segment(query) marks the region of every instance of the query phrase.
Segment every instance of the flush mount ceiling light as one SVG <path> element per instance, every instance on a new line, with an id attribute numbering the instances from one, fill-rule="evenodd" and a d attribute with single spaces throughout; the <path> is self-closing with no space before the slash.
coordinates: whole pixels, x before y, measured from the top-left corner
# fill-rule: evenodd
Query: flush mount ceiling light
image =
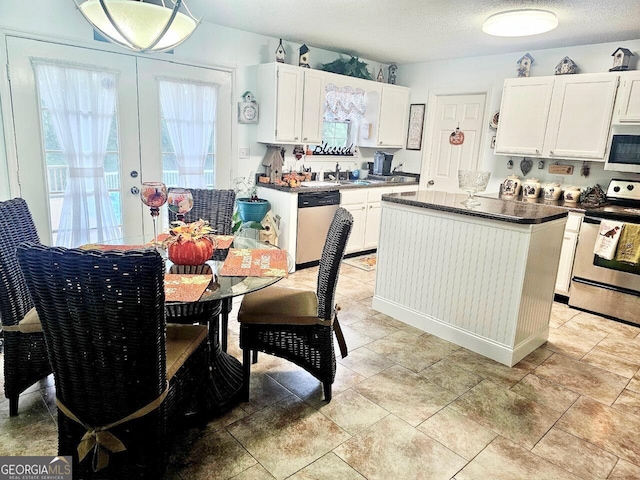
<path id="1" fill-rule="evenodd" d="M 142 0 L 87 0 L 80 4 L 74 0 L 80 11 L 93 27 L 109 41 L 125 48 L 138 52 L 160 52 L 170 50 L 185 41 L 194 31 L 200 22 L 190 12 L 183 0 L 160 0 L 155 3 Z"/>
<path id="2" fill-rule="evenodd" d="M 501 36 L 510 37 L 534 35 L 550 31 L 557 27 L 558 20 L 555 14 L 549 11 L 533 9 L 523 9 L 503 12 L 490 16 L 484 23 L 482 29 L 485 33 L 496 36 Z"/>

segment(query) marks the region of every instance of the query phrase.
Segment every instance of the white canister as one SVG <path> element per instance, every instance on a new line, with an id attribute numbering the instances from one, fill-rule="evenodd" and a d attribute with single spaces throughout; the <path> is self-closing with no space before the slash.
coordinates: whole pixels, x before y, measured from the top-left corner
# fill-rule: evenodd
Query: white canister
<path id="1" fill-rule="evenodd" d="M 568 203 L 575 203 L 579 202 L 580 199 L 580 195 L 581 191 L 579 187 L 571 186 L 570 186 L 565 189 L 564 194 L 564 201 Z"/>
<path id="2" fill-rule="evenodd" d="M 553 182 L 549 182 L 551 183 L 546 183 L 542 185 L 544 198 L 547 201 L 555 201 L 559 200 L 562 190 L 560 184 Z"/>
<path id="3" fill-rule="evenodd" d="M 539 196 L 541 188 L 539 180 L 535 178 L 531 178 L 524 181 L 522 185 L 523 197 L 526 198 L 535 199 Z"/>
<path id="4" fill-rule="evenodd" d="M 518 196 L 520 192 L 521 185 L 521 181 L 517 175 L 511 175 L 506 178 L 502 184 L 502 197 L 508 198 L 512 198 Z"/>
<path id="5" fill-rule="evenodd" d="M 369 173 L 368 169 L 359 169 L 359 178 L 361 179 L 365 179 L 367 178 Z"/>

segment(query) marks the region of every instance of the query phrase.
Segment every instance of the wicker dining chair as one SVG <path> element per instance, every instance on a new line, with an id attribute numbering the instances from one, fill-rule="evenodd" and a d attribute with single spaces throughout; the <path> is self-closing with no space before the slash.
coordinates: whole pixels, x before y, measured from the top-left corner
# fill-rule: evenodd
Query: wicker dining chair
<path id="1" fill-rule="evenodd" d="M 251 365 L 251 353 L 260 351 L 284 358 L 300 366 L 322 382 L 326 401 L 330 402 L 336 371 L 336 362 L 333 340 L 335 332 L 343 358 L 348 354 L 337 316 L 335 301 L 335 293 L 340 266 L 353 223 L 353 216 L 343 208 L 338 208 L 329 229 L 320 261 L 316 292 L 280 287 L 276 285 L 245 295 L 238 314 L 240 325 L 240 345 L 243 351 L 243 397 L 248 402 Z"/>
<path id="2" fill-rule="evenodd" d="M 39 242 L 38 234 L 26 202 L 21 198 L 0 202 L 0 317 L 4 338 L 4 387 L 5 395 L 9 400 L 9 410 L 10 416 L 18 415 L 18 403 L 20 394 L 34 383 L 48 376 L 51 372 L 44 336 L 33 302 L 18 263 L 16 252 L 17 245 L 23 242 Z"/>
<path id="3" fill-rule="evenodd" d="M 207 220 L 218 235 L 232 235 L 232 220 L 235 204 L 235 192 L 231 190 L 201 189 L 191 189 L 194 203 L 192 210 L 186 213 L 184 218 L 187 223 L 196 221 L 200 219 Z M 168 311 L 168 321 L 179 323 L 197 323 L 202 317 L 205 307 L 196 307 L 195 317 L 190 317 L 189 312 L 183 306 L 179 312 L 171 306 Z M 221 326 L 220 330 L 222 351 L 227 351 L 228 322 L 229 314 L 232 309 L 232 298 L 222 300 L 221 311 Z M 177 217 L 175 213 L 169 211 L 169 222 L 176 221 Z M 188 273 L 180 270 L 174 273 Z"/>
<path id="4" fill-rule="evenodd" d="M 170 443 L 176 429 L 184 420 L 184 412 L 197 400 L 203 405 L 208 366 L 207 328 L 201 325 L 165 325 L 164 261 L 156 250 L 117 252 L 88 251 L 23 243 L 18 249 L 19 262 L 41 320 L 54 373 L 58 411 L 58 455 L 72 455 L 74 478 L 109 479 L 163 478 L 166 469 Z"/>

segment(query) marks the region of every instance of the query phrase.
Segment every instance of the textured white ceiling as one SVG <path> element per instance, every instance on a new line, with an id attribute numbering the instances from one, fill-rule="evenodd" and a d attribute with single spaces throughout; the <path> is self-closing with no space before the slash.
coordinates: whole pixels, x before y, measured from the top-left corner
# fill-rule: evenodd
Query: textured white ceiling
<path id="1" fill-rule="evenodd" d="M 306 0 L 186 0 L 195 16 L 202 16 L 204 21 L 237 29 L 261 34 L 311 46 L 353 55 L 382 63 L 394 62 L 402 64 L 457 58 L 636 39 L 640 39 L 640 0 Z M 559 27 L 550 33 L 521 38 L 492 37 L 482 32 L 481 27 L 486 18 L 501 11 L 528 7 L 553 11 L 559 19 Z"/>

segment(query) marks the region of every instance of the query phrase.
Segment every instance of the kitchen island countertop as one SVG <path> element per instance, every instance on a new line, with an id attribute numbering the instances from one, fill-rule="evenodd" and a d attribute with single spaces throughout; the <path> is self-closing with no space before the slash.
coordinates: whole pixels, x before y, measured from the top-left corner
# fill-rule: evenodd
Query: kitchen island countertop
<path id="1" fill-rule="evenodd" d="M 552 221 L 568 216 L 568 209 L 536 203 L 516 202 L 507 200 L 475 197 L 481 205 L 469 207 L 462 204 L 468 195 L 428 190 L 383 195 L 382 200 L 388 202 L 446 212 L 519 224 L 538 224 Z"/>

